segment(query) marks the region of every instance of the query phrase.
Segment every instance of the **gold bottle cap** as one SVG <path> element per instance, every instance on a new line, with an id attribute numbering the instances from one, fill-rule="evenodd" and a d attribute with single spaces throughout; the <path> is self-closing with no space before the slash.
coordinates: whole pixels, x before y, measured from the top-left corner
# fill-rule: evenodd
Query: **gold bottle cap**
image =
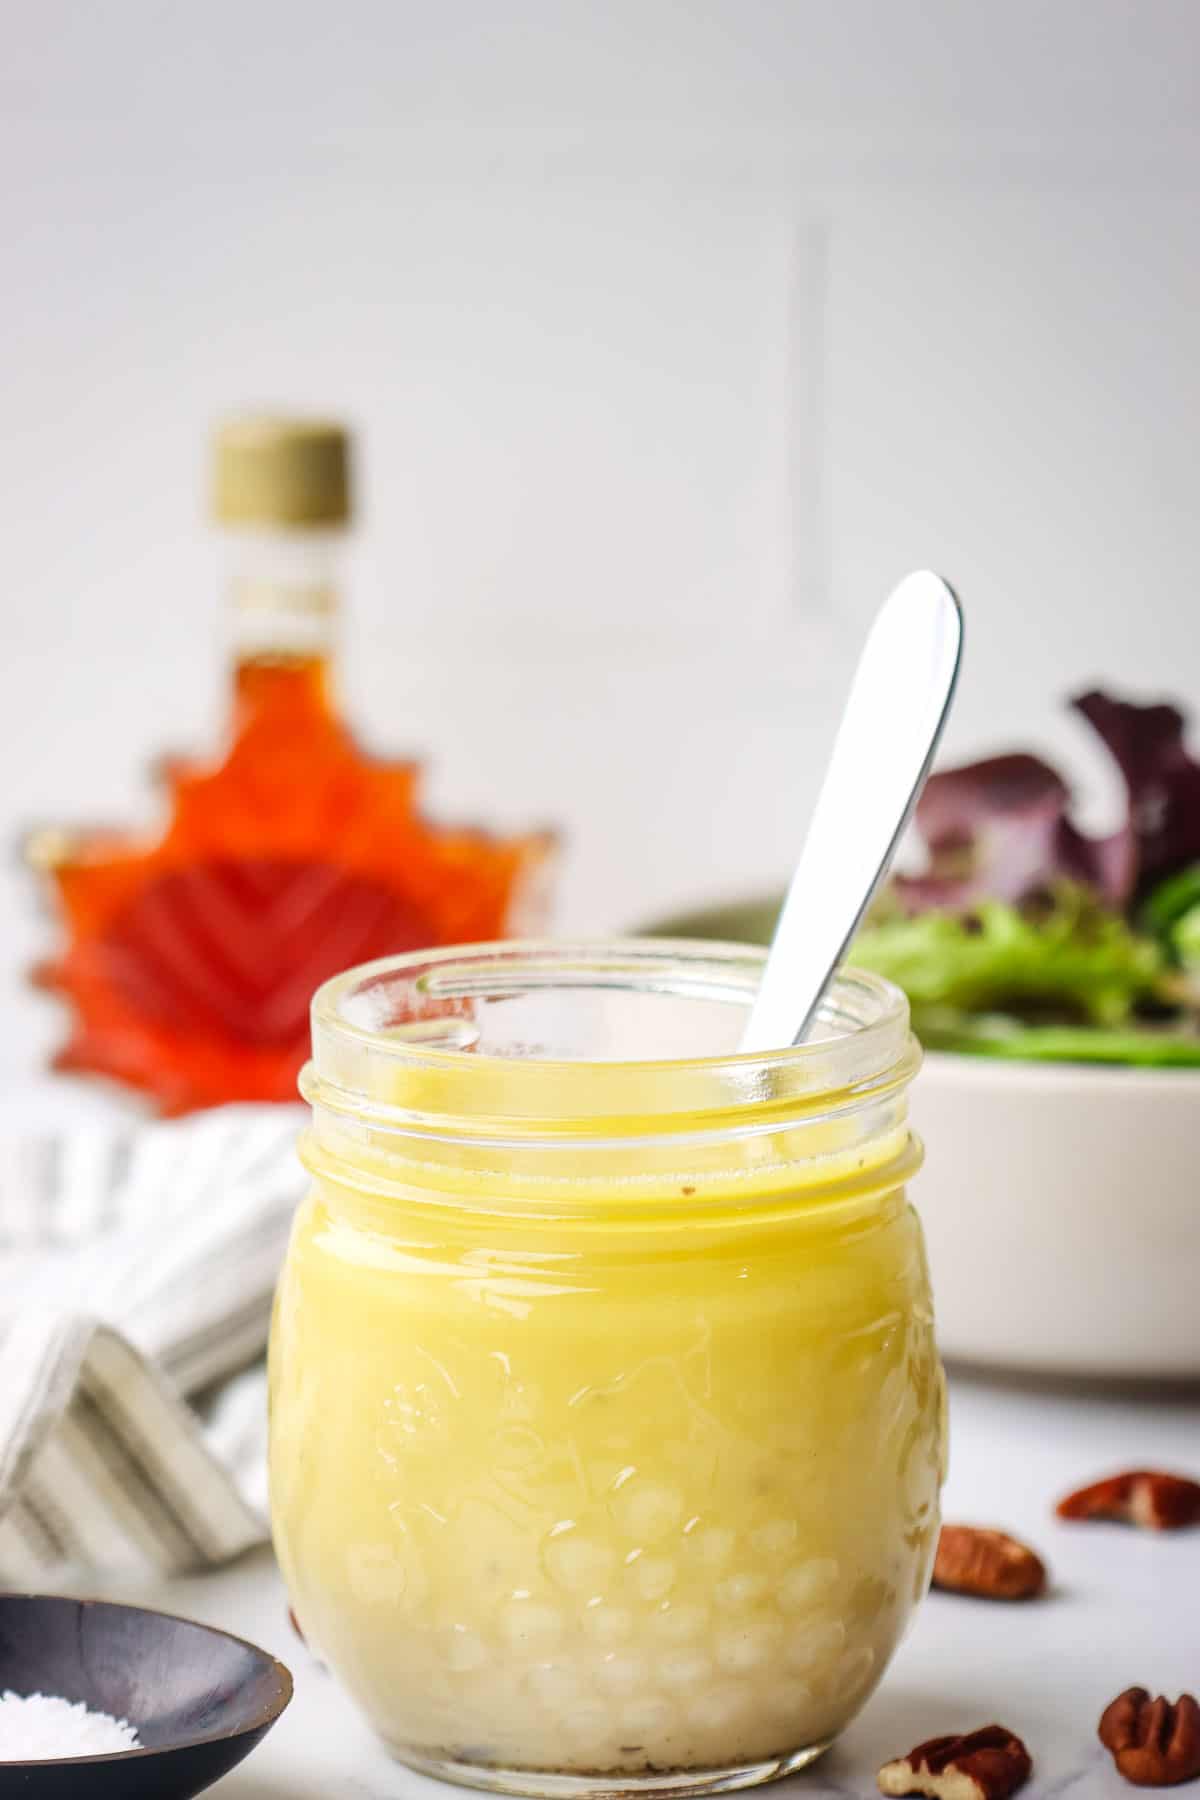
<path id="1" fill-rule="evenodd" d="M 346 524 L 350 519 L 349 434 L 344 426 L 331 422 L 273 417 L 252 417 L 228 421 L 217 429 L 214 442 L 213 509 L 217 521 L 226 525 L 316 527 Z"/>

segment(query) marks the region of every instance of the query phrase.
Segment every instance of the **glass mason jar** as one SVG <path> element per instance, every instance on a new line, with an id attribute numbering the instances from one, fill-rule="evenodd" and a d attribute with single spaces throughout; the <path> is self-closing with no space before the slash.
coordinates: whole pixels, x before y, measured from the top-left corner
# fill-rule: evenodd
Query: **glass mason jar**
<path id="1" fill-rule="evenodd" d="M 738 1056 L 735 1045 L 763 968 L 761 952 L 711 944 L 621 942 L 605 945 L 501 944 L 389 959 L 330 981 L 314 1001 L 314 1058 L 301 1082 L 314 1114 L 304 1153 L 314 1184 L 298 1215 L 277 1302 L 272 1347 L 272 1505 L 277 1546 L 300 1626 L 398 1757 L 416 1768 L 485 1788 L 538 1795 L 730 1789 L 791 1772 L 818 1755 L 865 1703 L 927 1586 L 937 1532 L 945 1415 L 921 1231 L 903 1186 L 921 1158 L 906 1121 L 906 1089 L 919 1061 L 902 995 L 875 976 L 845 971 L 824 1004 L 816 1042 L 763 1055 Z"/>

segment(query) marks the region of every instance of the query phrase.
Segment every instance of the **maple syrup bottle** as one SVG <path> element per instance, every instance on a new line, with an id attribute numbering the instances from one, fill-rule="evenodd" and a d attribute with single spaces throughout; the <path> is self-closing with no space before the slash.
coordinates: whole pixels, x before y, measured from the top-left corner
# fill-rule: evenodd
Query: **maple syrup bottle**
<path id="1" fill-rule="evenodd" d="M 230 596 L 234 646 L 227 744 L 215 760 L 168 758 L 159 765 L 169 804 L 166 828 L 156 837 L 91 830 L 34 832 L 27 853 L 50 887 L 66 938 L 61 951 L 35 971 L 33 979 L 69 1002 L 73 1026 L 54 1066 L 108 1076 L 144 1092 L 161 1112 L 177 1113 L 230 1100 L 292 1100 L 309 1041 L 308 1008 L 313 991 L 330 975 L 364 961 L 416 948 L 493 939 L 535 923 L 552 841 L 545 833 L 511 840 L 432 824 L 417 811 L 418 764 L 374 759 L 359 746 L 338 709 L 331 685 L 331 655 L 339 602 L 338 569 L 351 511 L 349 438 L 337 424 L 272 418 L 240 420 L 221 428 L 215 440 L 214 511 L 231 540 Z"/>

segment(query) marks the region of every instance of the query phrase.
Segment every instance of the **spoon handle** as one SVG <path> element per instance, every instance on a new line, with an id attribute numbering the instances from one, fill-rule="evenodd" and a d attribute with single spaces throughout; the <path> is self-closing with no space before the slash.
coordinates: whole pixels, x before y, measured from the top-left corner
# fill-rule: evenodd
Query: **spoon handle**
<path id="1" fill-rule="evenodd" d="M 775 933 L 761 986 L 740 1046 L 742 1052 L 757 1052 L 802 1042 L 822 996 L 890 864 L 930 768 L 954 692 L 961 657 L 962 613 L 951 587 L 930 571 L 909 574 L 892 592 L 877 616 L 860 657 L 824 781 Z"/>

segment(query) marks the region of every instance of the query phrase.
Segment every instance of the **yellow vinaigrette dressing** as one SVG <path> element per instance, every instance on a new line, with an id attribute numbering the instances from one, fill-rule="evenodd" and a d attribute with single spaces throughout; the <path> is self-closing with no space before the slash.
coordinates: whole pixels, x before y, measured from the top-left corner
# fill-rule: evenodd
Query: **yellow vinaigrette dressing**
<path id="1" fill-rule="evenodd" d="M 299 1213 L 278 1300 L 272 1347 L 272 1505 L 278 1551 L 302 1629 L 397 1755 L 415 1766 L 480 1785 L 538 1794 L 747 1785 L 805 1765 L 849 1722 L 878 1682 L 928 1581 L 937 1528 L 945 1418 L 920 1227 L 902 1185 L 920 1160 L 906 1123 L 905 1089 L 917 1062 L 902 997 L 873 976 L 843 975 L 826 1007 L 819 1043 L 749 1059 L 730 1053 L 762 967 L 756 951 L 632 942 L 607 946 L 493 946 L 376 964 L 327 985 L 315 1004 L 309 1197 Z"/>

